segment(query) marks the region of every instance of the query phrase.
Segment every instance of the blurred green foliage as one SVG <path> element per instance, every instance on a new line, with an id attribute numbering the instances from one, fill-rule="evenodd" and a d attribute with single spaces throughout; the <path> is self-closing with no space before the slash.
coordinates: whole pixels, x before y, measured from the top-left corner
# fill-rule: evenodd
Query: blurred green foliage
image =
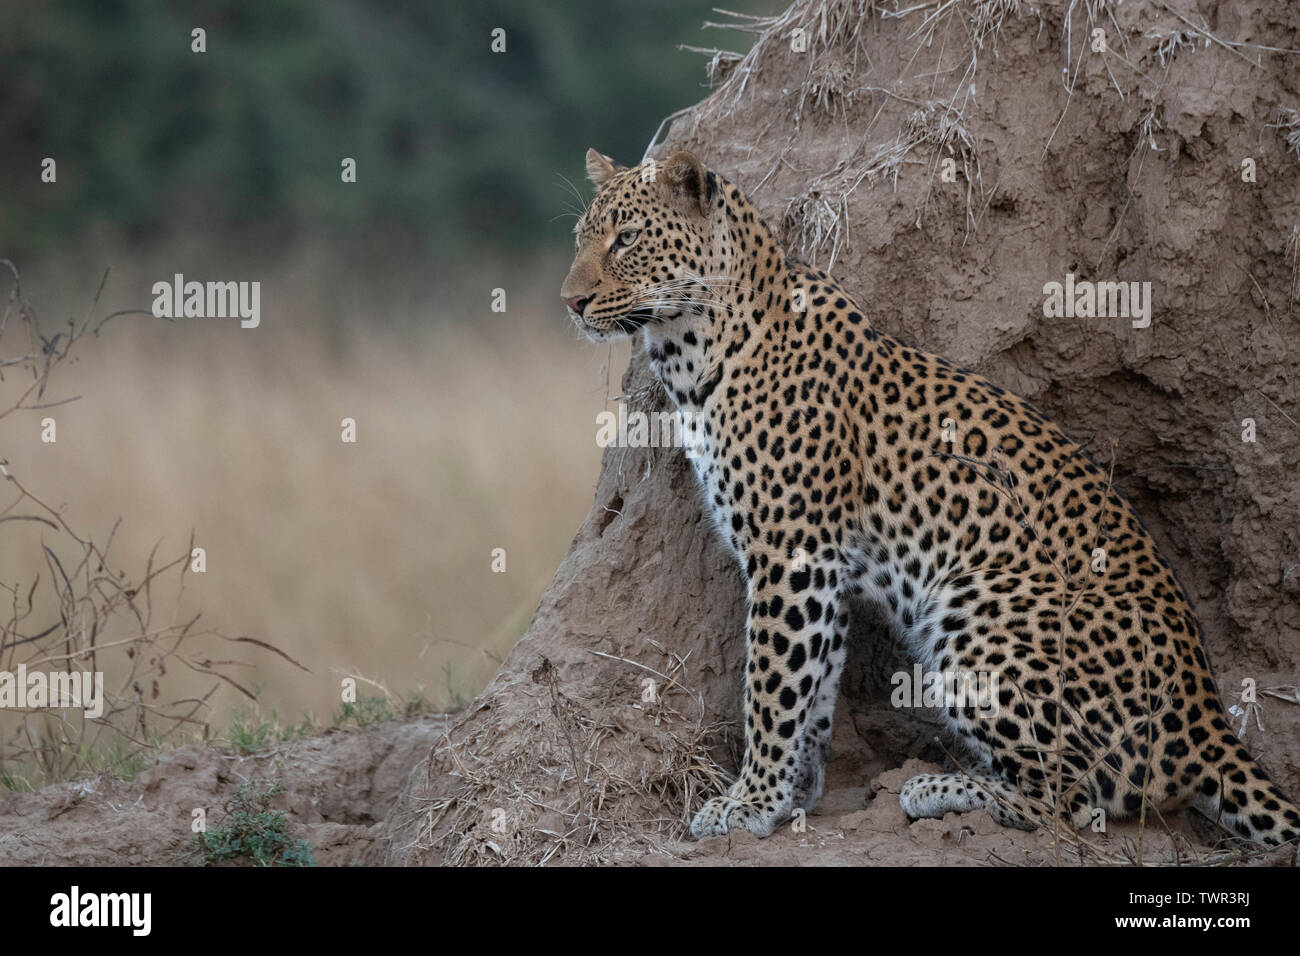
<path id="1" fill-rule="evenodd" d="M 480 253 L 485 245 L 507 255 L 564 232 L 563 214 L 574 201 L 561 176 L 582 187 L 582 154 L 592 144 L 624 161 L 638 161 L 663 116 L 706 95 L 703 57 L 676 49 L 681 42 L 713 46 L 737 37 L 699 29 L 710 13 L 710 0 L 573 0 L 549 3 L 526 0 L 374 0 L 215 0 L 190 6 L 151 0 L 53 0 L 47 3 L 5 3 L 0 13 L 0 256 L 57 254 L 91 238 L 129 244 L 165 243 L 181 233 L 220 245 L 237 241 L 272 248 L 308 237 L 374 258 Z M 57 159 L 57 185 L 39 182 L 41 159 Z M 342 158 L 357 161 L 357 184 L 341 183 Z M 191 29 L 206 29 L 207 53 L 191 53 Z M 492 30 L 506 30 L 506 53 L 491 52 Z"/>

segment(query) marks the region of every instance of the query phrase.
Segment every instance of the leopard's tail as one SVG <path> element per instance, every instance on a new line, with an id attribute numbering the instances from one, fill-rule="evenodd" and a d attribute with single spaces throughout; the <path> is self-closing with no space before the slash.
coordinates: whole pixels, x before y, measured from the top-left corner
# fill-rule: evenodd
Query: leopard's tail
<path id="1" fill-rule="evenodd" d="M 1222 753 L 1217 762 L 1209 763 L 1196 791 L 1195 807 L 1230 831 L 1264 845 L 1275 846 L 1300 840 L 1300 807 L 1287 798 L 1234 735 L 1225 732 L 1215 747 L 1206 746 L 1201 753 L 1208 757 L 1216 751 Z"/>

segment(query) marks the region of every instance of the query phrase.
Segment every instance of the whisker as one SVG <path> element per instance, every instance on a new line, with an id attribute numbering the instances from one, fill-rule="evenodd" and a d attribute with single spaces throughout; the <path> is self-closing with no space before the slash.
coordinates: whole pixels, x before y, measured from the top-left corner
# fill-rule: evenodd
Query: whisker
<path id="1" fill-rule="evenodd" d="M 580 207 L 585 211 L 587 206 L 587 202 L 578 189 L 567 177 L 557 171 L 557 176 L 569 190 L 577 201 Z"/>

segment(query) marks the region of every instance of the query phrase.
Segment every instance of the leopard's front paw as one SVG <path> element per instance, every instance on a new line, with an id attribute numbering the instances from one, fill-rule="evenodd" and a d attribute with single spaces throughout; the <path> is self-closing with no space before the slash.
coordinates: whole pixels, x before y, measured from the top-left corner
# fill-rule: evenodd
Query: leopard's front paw
<path id="1" fill-rule="evenodd" d="M 690 830 L 693 838 L 697 839 L 724 834 L 731 830 L 747 829 L 762 838 L 771 834 L 781 817 L 780 813 L 731 796 L 720 796 L 708 800 L 693 819 Z"/>

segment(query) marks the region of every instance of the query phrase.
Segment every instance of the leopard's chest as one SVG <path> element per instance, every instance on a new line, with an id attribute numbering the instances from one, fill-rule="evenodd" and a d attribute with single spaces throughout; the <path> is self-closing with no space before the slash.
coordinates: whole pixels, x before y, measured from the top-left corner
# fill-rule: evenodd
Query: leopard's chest
<path id="1" fill-rule="evenodd" d="M 683 363 L 651 362 L 651 368 L 663 385 L 674 407 L 680 446 L 694 473 L 703 507 L 723 541 L 739 560 L 743 543 L 740 533 L 747 525 L 742 504 L 744 477 L 728 466 L 727 458 L 736 454 L 735 442 L 724 429 L 728 414 L 719 391 L 708 387 L 708 379 L 696 374 L 697 366 L 692 362 L 690 372 Z"/>
<path id="2" fill-rule="evenodd" d="M 697 412 L 695 429 L 683 429 L 687 434 L 683 449 L 695 475 L 704 510 L 709 516 L 718 534 L 737 559 L 741 559 L 742 545 L 741 531 L 753 524 L 747 521 L 743 501 L 744 478 L 734 473 L 727 464 L 725 443 L 719 439 L 716 428 L 703 428 L 704 412 Z"/>

